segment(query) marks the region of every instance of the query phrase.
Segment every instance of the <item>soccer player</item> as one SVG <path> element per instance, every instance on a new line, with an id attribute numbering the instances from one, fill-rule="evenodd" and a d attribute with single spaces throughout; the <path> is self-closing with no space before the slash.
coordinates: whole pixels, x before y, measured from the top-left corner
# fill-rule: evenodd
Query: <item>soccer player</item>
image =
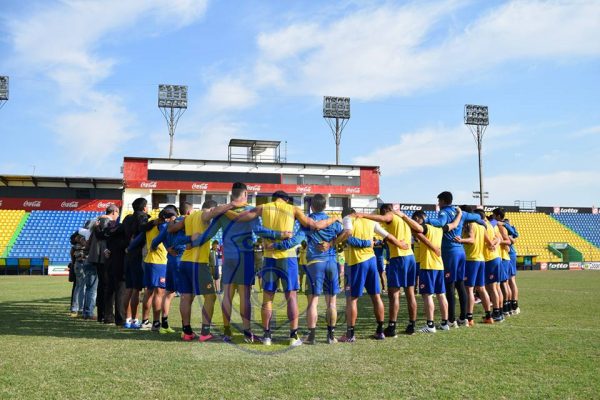
<path id="1" fill-rule="evenodd" d="M 384 242 L 381 238 L 373 237 L 373 247 L 376 259 L 378 273 L 379 273 L 380 282 L 382 291 L 385 292 L 386 288 L 385 281 L 385 275 L 386 267 L 384 257 Z"/>
<path id="2" fill-rule="evenodd" d="M 222 310 L 224 325 L 224 341 L 230 342 L 233 335 L 231 325 L 232 304 L 236 289 L 239 296 L 244 338 L 247 343 L 260 342 L 259 338 L 254 335 L 251 330 L 251 291 L 255 275 L 255 259 L 253 234 L 269 239 L 285 239 L 291 237 L 291 232 L 272 231 L 263 227 L 259 219 L 244 222 L 232 220 L 227 215 L 222 215 L 213 220 L 209 227 L 202 236 L 196 235 L 192 241 L 192 246 L 200 246 L 215 235 L 221 229 L 223 236 L 224 262 L 222 268 L 222 280 L 224 291 Z M 230 211 L 237 215 L 255 208 L 247 203 L 248 194 L 246 184 L 237 182 L 232 185 L 231 199 L 238 205 Z"/>
<path id="3" fill-rule="evenodd" d="M 265 239 L 265 264 L 262 271 L 263 289 L 263 303 L 261 313 L 264 332 L 262 343 L 266 345 L 272 345 L 271 327 L 272 307 L 273 297 L 281 280 L 287 303 L 287 311 L 290 324 L 290 346 L 297 346 L 303 344 L 298 335 L 298 310 L 297 303 L 298 277 L 298 259 L 294 250 L 279 250 L 274 248 L 273 244 Z M 332 218 L 316 222 L 307 216 L 297 207 L 288 203 L 292 200 L 289 195 L 283 191 L 277 191 L 273 194 L 271 202 L 256 207 L 243 213 L 238 214 L 229 212 L 225 215 L 237 221 L 248 221 L 261 216 L 264 227 L 270 230 L 282 232 L 294 232 L 295 219 L 304 226 L 313 229 L 323 229 L 335 222 L 337 218 Z"/>
<path id="4" fill-rule="evenodd" d="M 183 230 L 173 233 L 168 233 L 168 229 L 163 229 L 159 234 L 152 242 L 152 248 L 155 249 L 162 243 L 165 247 L 167 251 L 167 259 L 165 289 L 161 310 L 161 325 L 159 331 L 160 334 L 176 333 L 169 325 L 168 318 L 170 310 L 170 304 L 177 290 L 176 275 L 182 255 L 185 250 L 185 245 L 175 245 L 175 242 L 181 240 L 184 235 Z M 169 205 L 164 208 L 165 214 L 165 222 L 168 224 L 173 224 L 179 221 L 183 221 L 184 217 L 192 211 L 193 207 L 190 203 L 184 203 L 181 207 L 182 216 L 178 216 L 178 211 L 175 206 Z"/>
<path id="5" fill-rule="evenodd" d="M 208 265 L 209 249 L 210 243 L 206 242 L 203 246 L 186 248 L 182 256 L 177 275 L 177 290 L 180 294 L 180 310 L 183 328 L 182 341 L 192 341 L 198 338 L 200 342 L 211 341 L 214 337 L 210 330 L 216 296 L 213 279 Z M 202 210 L 191 213 L 182 221 L 176 222 L 168 227 L 169 233 L 174 233 L 184 229 L 185 239 L 175 244 L 183 244 L 191 242 L 192 235 L 201 234 L 207 229 L 211 219 L 234 207 L 232 203 L 220 206 L 213 200 L 206 200 L 202 206 Z M 202 318 L 202 326 L 199 339 L 191 327 L 191 307 L 196 295 L 204 295 Z"/>
<path id="6" fill-rule="evenodd" d="M 463 236 L 455 236 L 455 241 L 464 245 L 466 255 L 465 282 L 468 297 L 467 310 L 467 326 L 470 327 L 474 326 L 473 313 L 475 301 L 474 292 L 475 288 L 478 292 L 485 312 L 484 323 L 491 324 L 494 322 L 491 316 L 491 306 L 489 297 L 485 288 L 485 268 L 484 247 L 486 246 L 485 237 L 485 227 L 475 223 L 466 223 L 463 227 Z M 468 212 L 472 212 L 472 207 L 463 206 L 463 209 Z"/>
<path id="7" fill-rule="evenodd" d="M 422 232 L 416 231 L 417 237 L 420 243 L 420 252 L 419 291 L 423 298 L 426 319 L 427 321 L 426 325 L 419 331 L 423 333 L 436 333 L 436 328 L 434 322 L 434 316 L 435 308 L 432 296 L 436 295 L 440 307 L 441 323 L 438 329 L 445 330 L 449 330 L 448 317 L 448 305 L 445 294 L 444 266 L 441 256 L 442 237 L 443 233 L 442 229 L 425 223 L 426 214 L 422 211 L 417 211 L 413 213 L 412 219 L 422 226 Z"/>
<path id="8" fill-rule="evenodd" d="M 370 295 L 374 310 L 377 326 L 374 338 L 378 340 L 386 339 L 383 331 L 384 315 L 384 307 L 380 295 L 380 284 L 373 247 L 358 248 L 348 243 L 346 262 L 346 302 L 347 330 L 346 335 L 339 339 L 343 342 L 355 342 L 355 325 L 357 318 L 357 306 L 358 298 L 362 296 L 364 289 Z M 377 223 L 368 219 L 359 217 L 354 209 L 344 209 L 342 213 L 344 233 L 336 239 L 336 243 L 346 240 L 350 236 L 362 240 L 371 240 L 376 234 L 396 246 L 405 250 L 410 247 L 407 243 L 399 240 L 393 235 L 389 233 Z"/>
<path id="9" fill-rule="evenodd" d="M 501 266 L 501 259 L 499 253 L 498 246 L 501 240 L 497 227 L 493 227 L 491 223 L 486 219 L 484 211 L 476 208 L 475 213 L 479 214 L 484 221 L 485 231 L 484 239 L 486 244 L 483 252 L 485 263 L 485 286 L 486 290 L 489 295 L 493 310 L 492 315 L 493 322 L 503 322 L 503 316 L 501 312 L 502 294 L 499 285 L 499 270 Z"/>
<path id="10" fill-rule="evenodd" d="M 442 259 L 443 259 L 446 294 L 448 305 L 448 318 L 450 327 L 455 328 L 466 323 L 467 298 L 464 283 L 466 258 L 465 251 L 462 245 L 453 239 L 457 236 L 461 236 L 463 226 L 465 222 L 481 222 L 481 217 L 473 213 L 464 212 L 458 225 L 454 230 L 448 230 L 446 226 L 454 220 L 457 214 L 457 208 L 452 205 L 453 199 L 452 193 L 445 191 L 438 195 L 438 204 L 440 208 L 437 218 L 427 218 L 424 222 L 435 227 L 443 228 L 444 232 L 442 240 Z M 455 299 L 454 294 L 455 288 L 458 294 L 460 307 L 460 313 L 458 321 L 456 321 L 455 314 Z"/>
<path id="11" fill-rule="evenodd" d="M 306 274 L 307 260 L 307 242 L 303 240 L 298 248 L 299 275 L 299 292 L 303 292 L 306 287 L 304 280 Z"/>
<path id="12" fill-rule="evenodd" d="M 508 219 L 505 219 L 505 211 L 501 208 L 496 208 L 493 212 L 494 218 L 498 221 L 498 225 L 503 226 L 507 232 L 511 242 L 509 250 L 510 263 L 509 278 L 508 282 L 512 298 L 510 306 L 510 311 L 514 314 L 520 314 L 520 309 L 518 303 L 518 288 L 516 282 L 516 273 L 517 255 L 514 244 L 519 235 L 515 227 L 510 224 Z"/>
<path id="13" fill-rule="evenodd" d="M 389 243 L 390 259 L 386 271 L 388 286 L 389 312 L 389 321 L 384 333 L 386 337 L 397 337 L 396 326 L 400 300 L 400 288 L 404 288 L 408 308 L 409 322 L 404 332 L 410 335 L 414 334 L 417 314 L 417 307 L 415 293 L 416 273 L 416 262 L 413 251 L 410 246 L 412 239 L 411 230 L 422 232 L 421 226 L 401 212 L 395 213 L 392 204 L 384 204 L 380 206 L 379 215 L 369 214 L 357 214 L 360 216 L 383 224 L 384 229 L 388 231 L 402 243 L 406 245 L 404 249 Z"/>

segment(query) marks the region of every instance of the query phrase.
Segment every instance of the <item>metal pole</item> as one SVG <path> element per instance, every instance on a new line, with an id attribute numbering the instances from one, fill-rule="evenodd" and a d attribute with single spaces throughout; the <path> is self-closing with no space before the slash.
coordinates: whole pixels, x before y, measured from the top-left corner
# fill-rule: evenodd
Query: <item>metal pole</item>
<path id="1" fill-rule="evenodd" d="M 483 179 L 482 172 L 482 141 L 481 126 L 477 125 L 477 144 L 478 148 L 479 168 L 479 184 L 480 204 L 483 209 L 484 203 Z"/>
<path id="2" fill-rule="evenodd" d="M 172 158 L 173 149 L 174 129 L 174 109 L 172 108 L 171 107 L 170 112 L 169 128 L 170 142 L 169 155 L 169 159 Z"/>
<path id="3" fill-rule="evenodd" d="M 341 132 L 340 131 L 339 118 L 336 118 L 336 131 L 335 135 L 336 149 L 336 165 L 339 165 L 340 161 L 339 149 Z"/>

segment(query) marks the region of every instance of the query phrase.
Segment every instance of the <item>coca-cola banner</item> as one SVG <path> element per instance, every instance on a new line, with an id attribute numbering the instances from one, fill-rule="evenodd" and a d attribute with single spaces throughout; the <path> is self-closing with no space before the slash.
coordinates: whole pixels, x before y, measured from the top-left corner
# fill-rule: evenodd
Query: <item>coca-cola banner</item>
<path id="1" fill-rule="evenodd" d="M 56 199 L 22 198 L 0 198 L 0 209 L 7 209 L 31 211 L 36 210 L 62 210 L 69 211 L 105 211 L 108 206 L 112 204 L 122 207 L 122 200 L 72 199 Z"/>
<path id="2" fill-rule="evenodd" d="M 310 194 L 325 193 L 341 195 L 365 194 L 369 195 L 373 195 L 378 193 L 364 193 L 360 186 L 340 186 L 318 185 L 278 184 L 259 184 L 247 183 L 248 192 L 265 193 L 270 194 L 278 190 L 283 190 L 291 194 Z M 229 192 L 231 189 L 231 183 L 227 182 L 193 182 L 167 181 L 148 180 L 144 181 L 127 181 L 125 184 L 126 188 L 137 188 L 157 190 L 203 191 L 216 192 Z"/>

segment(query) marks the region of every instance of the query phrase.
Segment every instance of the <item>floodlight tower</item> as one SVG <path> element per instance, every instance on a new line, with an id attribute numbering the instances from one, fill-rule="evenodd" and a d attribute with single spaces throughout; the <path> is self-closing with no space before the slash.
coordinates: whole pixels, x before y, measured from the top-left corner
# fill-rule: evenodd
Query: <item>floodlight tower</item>
<path id="1" fill-rule="evenodd" d="M 0 110 L 8 100 L 9 98 L 9 77 L 7 76 L 0 76 Z"/>
<path id="2" fill-rule="evenodd" d="M 487 127 L 489 124 L 488 106 L 466 104 L 465 106 L 464 117 L 464 122 L 470 130 L 476 142 L 478 150 L 479 172 L 479 193 L 480 204 L 483 208 L 484 202 L 484 198 L 487 197 L 487 193 L 483 191 L 482 160 L 482 146 L 483 136 Z"/>
<path id="3" fill-rule="evenodd" d="M 181 117 L 187 108 L 188 100 L 187 101 L 188 87 L 183 85 L 174 85 L 160 84 L 158 90 L 158 105 L 168 125 L 170 139 L 169 158 L 172 158 L 173 148 L 173 141 L 176 127 L 180 117 Z"/>
<path id="4" fill-rule="evenodd" d="M 324 96 L 323 105 L 323 116 L 332 130 L 336 146 L 336 165 L 339 165 L 340 161 L 340 145 L 342 132 L 350 118 L 350 97 L 340 97 Z"/>

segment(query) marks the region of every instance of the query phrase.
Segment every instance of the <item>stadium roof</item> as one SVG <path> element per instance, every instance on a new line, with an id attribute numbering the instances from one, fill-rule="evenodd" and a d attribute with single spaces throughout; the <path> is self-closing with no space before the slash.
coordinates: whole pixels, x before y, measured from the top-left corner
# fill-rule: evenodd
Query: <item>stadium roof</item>
<path id="1" fill-rule="evenodd" d="M 123 184 L 122 178 L 90 177 L 53 177 L 45 176 L 23 175 L 0 175 L 0 186 L 7 187 L 49 187 L 80 187 L 93 187 L 95 188 L 99 186 L 105 187 L 110 186 L 115 186 L 115 188 L 121 188 Z"/>

